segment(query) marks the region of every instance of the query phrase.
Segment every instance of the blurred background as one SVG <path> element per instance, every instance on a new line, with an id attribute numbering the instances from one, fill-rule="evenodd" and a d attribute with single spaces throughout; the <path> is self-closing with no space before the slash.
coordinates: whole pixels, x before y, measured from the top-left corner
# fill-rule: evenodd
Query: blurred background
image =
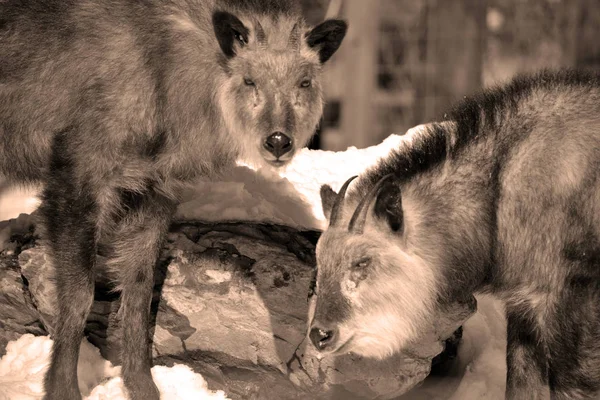
<path id="1" fill-rule="evenodd" d="M 314 25 L 326 17 L 342 17 L 351 24 L 345 41 L 326 67 L 325 90 L 327 105 L 319 132 L 311 144 L 310 148 L 339 151 L 353 145 L 359 148 L 377 144 L 392 133 L 403 134 L 408 128 L 440 118 L 453 102 L 480 88 L 503 82 L 519 72 L 534 71 L 546 67 L 570 67 L 600 69 L 600 0 L 302 0 L 307 20 Z"/>

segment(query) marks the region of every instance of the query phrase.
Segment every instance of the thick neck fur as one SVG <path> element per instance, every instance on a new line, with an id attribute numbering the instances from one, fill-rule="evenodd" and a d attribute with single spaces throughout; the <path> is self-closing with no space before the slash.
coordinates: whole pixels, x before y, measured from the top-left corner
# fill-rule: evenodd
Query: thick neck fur
<path id="1" fill-rule="evenodd" d="M 407 251 L 416 255 L 434 270 L 439 288 L 439 299 L 444 302 L 465 301 L 468 295 L 483 288 L 494 264 L 495 213 L 494 199 L 497 195 L 497 186 L 492 182 L 495 166 L 490 156 L 493 150 L 492 141 L 482 140 L 464 148 L 461 155 L 456 157 L 444 157 L 424 168 L 423 160 L 447 151 L 446 143 L 456 135 L 456 124 L 444 123 L 422 131 L 405 148 L 413 153 L 414 161 L 407 162 L 408 166 L 412 165 L 419 172 L 409 179 L 400 180 L 404 226 L 401 234 Z M 432 147 L 414 148 L 419 145 Z"/>

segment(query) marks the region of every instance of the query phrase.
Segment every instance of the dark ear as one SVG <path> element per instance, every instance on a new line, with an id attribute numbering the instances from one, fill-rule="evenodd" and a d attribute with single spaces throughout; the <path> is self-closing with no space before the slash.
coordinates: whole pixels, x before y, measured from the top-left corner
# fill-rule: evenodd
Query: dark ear
<path id="1" fill-rule="evenodd" d="M 346 22 L 342 20 L 326 20 L 307 33 L 306 38 L 308 46 L 318 51 L 320 62 L 325 63 L 337 50 L 341 44 L 346 34 L 348 26 Z"/>
<path id="2" fill-rule="evenodd" d="M 213 15 L 212 20 L 214 31 L 219 44 L 224 54 L 229 58 L 233 57 L 235 54 L 235 46 L 236 44 L 242 47 L 248 43 L 248 39 L 249 31 L 237 17 L 227 12 L 217 11 Z"/>
<path id="3" fill-rule="evenodd" d="M 322 205 L 323 213 L 329 221 L 333 206 L 336 200 L 338 194 L 328 185 L 322 185 L 320 189 L 320 193 Z"/>
<path id="4" fill-rule="evenodd" d="M 403 214 L 401 194 L 399 186 L 393 182 L 389 181 L 384 183 L 377 197 L 374 208 L 374 212 L 377 217 L 387 221 L 388 225 L 393 232 L 402 232 L 403 228 Z"/>

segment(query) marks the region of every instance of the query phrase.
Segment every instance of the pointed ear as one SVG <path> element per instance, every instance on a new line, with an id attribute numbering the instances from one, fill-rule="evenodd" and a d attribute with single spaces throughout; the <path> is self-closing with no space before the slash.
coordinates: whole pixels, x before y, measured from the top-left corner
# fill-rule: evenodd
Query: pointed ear
<path id="1" fill-rule="evenodd" d="M 401 194 L 399 186 L 392 181 L 387 181 L 381 188 L 375 203 L 374 210 L 376 217 L 385 220 L 392 231 L 402 233 L 404 224 Z"/>
<path id="2" fill-rule="evenodd" d="M 330 218 L 331 212 L 334 204 L 338 194 L 328 185 L 326 184 L 321 186 L 320 191 L 323 212 L 328 221 Z"/>
<path id="3" fill-rule="evenodd" d="M 342 42 L 346 34 L 348 26 L 346 22 L 342 20 L 327 20 L 314 28 L 306 34 L 306 39 L 308 46 L 315 49 L 319 55 L 319 59 L 322 64 L 326 62 L 338 49 Z"/>
<path id="4" fill-rule="evenodd" d="M 240 48 L 248 43 L 249 29 L 235 16 L 227 12 L 220 11 L 216 11 L 212 17 L 213 28 L 217 39 L 223 53 L 229 58 L 233 57 L 235 54 L 235 48 L 239 46 Z"/>

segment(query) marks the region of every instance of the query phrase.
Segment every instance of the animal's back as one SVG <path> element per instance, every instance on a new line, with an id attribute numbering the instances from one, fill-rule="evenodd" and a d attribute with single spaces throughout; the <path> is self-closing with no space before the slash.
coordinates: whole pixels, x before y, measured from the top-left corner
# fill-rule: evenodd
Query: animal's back
<path id="1" fill-rule="evenodd" d="M 138 2 L 89 0 L 79 1 L 45 0 L 41 1 L 10 0 L 0 3 L 0 137 L 0 173 L 14 180 L 31 181 L 42 179 L 50 162 L 50 155 L 57 135 L 78 136 L 67 140 L 73 148 L 64 151 L 89 157 L 110 154 L 115 148 L 160 140 L 160 121 L 165 119 L 164 101 L 168 91 L 165 81 L 173 74 L 178 43 L 187 40 L 184 34 L 189 20 L 177 17 L 186 14 L 186 10 L 151 1 Z M 193 44 L 197 46 L 194 56 L 202 62 L 215 64 L 216 42 L 211 36 L 209 8 L 213 7 L 213 1 L 195 5 L 194 23 L 201 27 L 194 31 Z M 208 71 L 204 79 L 209 80 L 212 74 Z M 201 79 L 198 86 L 208 86 Z"/>
<path id="2" fill-rule="evenodd" d="M 0 174 L 4 174 L 11 178 L 31 180 L 39 178 L 40 172 L 47 162 L 51 137 L 43 131 L 52 131 L 57 129 L 47 114 L 54 114 L 56 108 L 65 110 L 63 114 L 67 114 L 64 98 L 60 94 L 60 87 L 64 88 L 64 82 L 51 82 L 57 78 L 48 77 L 44 80 L 48 82 L 43 88 L 32 86 L 33 81 L 40 78 L 43 70 L 55 75 L 44 60 L 49 60 L 68 43 L 63 40 L 62 47 L 53 37 L 53 32 L 62 30 L 67 36 L 73 28 L 60 21 L 65 19 L 68 3 L 48 2 L 9 1 L 0 3 L 0 80 Z"/>
<path id="3" fill-rule="evenodd" d="M 545 268 L 567 262 L 574 255 L 566 256 L 573 244 L 587 242 L 586 247 L 591 246 L 590 235 L 594 235 L 597 248 L 600 252 L 600 192 L 599 171 L 600 159 L 600 80 L 587 78 L 576 79 L 572 76 L 559 74 L 531 80 L 528 87 L 517 93 L 512 93 L 509 101 L 515 102 L 503 108 L 509 110 L 498 129 L 494 154 L 501 166 L 499 170 L 498 231 L 500 242 L 505 248 L 502 256 L 506 258 L 507 279 L 514 279 L 510 275 L 511 271 L 528 285 L 530 281 L 521 268 L 524 264 L 539 265 Z"/>
<path id="4" fill-rule="evenodd" d="M 574 381 L 577 386 L 597 390 L 600 377 L 600 301 L 600 78 L 589 75 L 558 74 L 532 80 L 522 97 L 516 94 L 516 112 L 512 112 L 499 132 L 510 132 L 499 145 L 496 155 L 504 160 L 499 177 L 500 185 L 497 202 L 497 244 L 496 260 L 503 266 L 496 282 L 497 289 L 511 288 L 502 295 L 513 309 L 521 309 L 523 317 L 535 319 L 540 329 L 554 333 L 553 342 L 549 343 L 550 387 L 571 387 Z M 577 321 L 578 327 L 571 327 L 573 321 Z M 576 395 L 570 391 L 567 396 Z"/>
<path id="5" fill-rule="evenodd" d="M 453 132 L 449 157 L 452 161 L 445 164 L 451 173 L 439 175 L 436 168 L 430 168 L 431 173 L 425 174 L 424 181 L 438 182 L 431 187 L 443 193 L 450 208 L 462 204 L 451 218 L 460 227 L 461 213 L 481 208 L 482 203 L 486 204 L 481 214 L 491 221 L 490 234 L 492 242 L 499 244 L 495 260 L 503 264 L 504 277 L 494 283 L 498 290 L 514 284 L 531 286 L 540 272 L 536 268 L 544 268 L 547 277 L 550 271 L 560 269 L 557 263 L 565 261 L 561 250 L 570 242 L 584 239 L 572 237 L 574 227 L 583 225 L 578 219 L 587 221 L 586 235 L 592 233 L 600 238 L 600 188 L 598 179 L 600 160 L 600 75 L 568 71 L 556 72 L 546 71 L 538 74 L 518 77 L 506 85 L 485 91 L 460 103 L 449 114 L 449 121 L 453 121 L 453 128 L 441 128 Z M 475 189 L 483 198 L 472 198 Z"/>

